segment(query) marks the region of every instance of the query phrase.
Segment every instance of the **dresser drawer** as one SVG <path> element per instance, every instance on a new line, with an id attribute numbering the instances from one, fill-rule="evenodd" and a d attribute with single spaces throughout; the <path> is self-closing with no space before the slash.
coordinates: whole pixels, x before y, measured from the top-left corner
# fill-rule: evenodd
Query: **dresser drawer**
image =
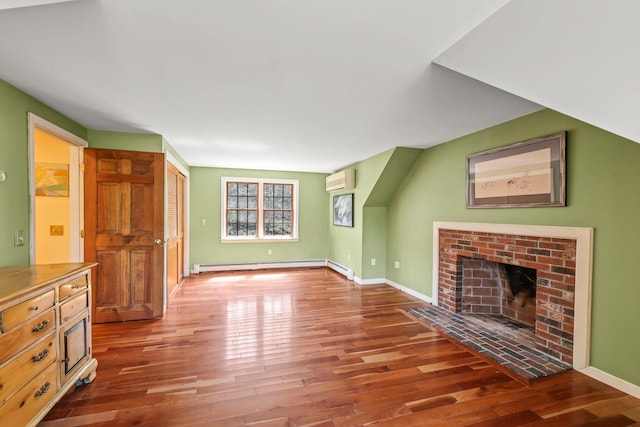
<path id="1" fill-rule="evenodd" d="M 0 369 L 0 407 L 4 404 L 9 397 L 27 381 L 45 369 L 50 364 L 56 361 L 56 354 L 55 335 L 51 332 L 47 339 L 36 344 L 30 347 L 23 352 L 15 359 Z"/>
<path id="2" fill-rule="evenodd" d="M 88 275 L 84 275 L 70 282 L 59 287 L 59 300 L 61 301 L 68 297 L 83 291 L 88 288 Z"/>
<path id="3" fill-rule="evenodd" d="M 87 292 L 77 296 L 66 302 L 60 306 L 60 324 L 64 324 L 70 319 L 77 314 L 88 307 L 88 296 Z"/>
<path id="4" fill-rule="evenodd" d="M 7 309 L 2 312 L 2 332 L 7 331 L 21 323 L 36 316 L 54 305 L 54 291 L 52 290 L 41 295 Z"/>
<path id="5" fill-rule="evenodd" d="M 10 426 L 23 426 L 28 424 L 37 413 L 41 410 L 56 396 L 57 388 L 57 376 L 56 363 L 50 365 L 45 370 L 30 381 L 21 389 L 4 405 L 0 409 L 0 420 L 10 420 Z"/>
<path id="6" fill-rule="evenodd" d="M 6 333 L 0 335 L 0 365 L 26 347 L 43 337 L 55 329 L 55 310 L 50 310 L 26 322 Z"/>

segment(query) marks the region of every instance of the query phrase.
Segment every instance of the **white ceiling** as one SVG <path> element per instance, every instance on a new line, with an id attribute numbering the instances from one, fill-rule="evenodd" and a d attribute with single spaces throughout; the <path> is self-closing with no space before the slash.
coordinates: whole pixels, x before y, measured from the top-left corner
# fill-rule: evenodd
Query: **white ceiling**
<path id="1" fill-rule="evenodd" d="M 0 0 L 0 46 L 0 77 L 90 129 L 162 134 L 190 165 L 329 172 L 395 146 L 428 147 L 531 112 L 548 105 L 546 96 L 538 96 L 535 73 L 520 79 L 522 72 L 508 79 L 494 61 L 502 66 L 510 60 L 489 43 L 504 43 L 517 33 L 535 49 L 540 38 L 527 34 L 518 24 L 530 20 L 531 5 L 541 0 L 339 0 L 77 0 L 15 9 L 16 0 Z M 440 63 L 475 77 L 469 78 L 431 62 L 455 43 L 454 50 L 440 57 Z M 557 33 L 560 22 L 542 20 L 539 28 Z M 513 49 L 508 54 L 520 60 L 527 50 Z M 489 61 L 479 54 L 483 50 L 496 53 Z M 515 96 L 491 86 L 501 87 L 534 102 Z M 507 3 L 507 11 L 490 17 Z M 545 1 L 545 9 L 553 8 L 553 1 Z M 597 26 L 591 39 L 601 35 Z M 32 0 L 22 4 L 50 3 Z M 579 0 L 592 6 L 596 1 Z M 463 37 L 479 25 L 478 31 Z M 471 52 L 464 43 L 472 43 Z"/>

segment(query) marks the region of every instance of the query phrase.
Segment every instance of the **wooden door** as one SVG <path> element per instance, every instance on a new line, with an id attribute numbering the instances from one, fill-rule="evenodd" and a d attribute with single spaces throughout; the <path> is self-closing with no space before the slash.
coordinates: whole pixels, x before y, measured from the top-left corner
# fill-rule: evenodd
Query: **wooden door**
<path id="1" fill-rule="evenodd" d="M 85 149 L 85 262 L 99 262 L 93 273 L 93 322 L 108 322 L 146 319 L 163 316 L 164 237 L 164 155 L 160 153 L 134 152 L 117 150 Z"/>
<path id="2" fill-rule="evenodd" d="M 184 275 L 184 182 L 185 178 L 176 167 L 168 162 L 167 169 L 167 231 L 168 235 L 167 246 L 167 291 L 168 295 L 172 295 L 175 291 L 183 279 Z"/>

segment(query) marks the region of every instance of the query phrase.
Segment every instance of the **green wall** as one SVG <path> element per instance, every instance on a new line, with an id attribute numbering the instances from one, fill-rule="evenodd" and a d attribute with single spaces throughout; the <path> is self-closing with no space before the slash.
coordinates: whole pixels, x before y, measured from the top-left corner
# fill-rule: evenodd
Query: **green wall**
<path id="1" fill-rule="evenodd" d="M 190 173 L 190 264 L 211 264 L 322 260 L 327 259 L 328 245 L 328 223 L 326 217 L 328 206 L 328 200 L 325 188 L 325 174 L 212 168 L 192 167 Z M 221 243 L 221 180 L 222 176 L 235 177 L 249 177 L 299 180 L 299 240 L 295 242 Z M 268 255 L 268 250 L 272 250 L 272 254 Z"/>
<path id="2" fill-rule="evenodd" d="M 329 254 L 328 258 L 340 264 L 353 270 L 356 277 L 363 278 L 363 272 L 364 208 L 365 202 L 374 188 L 391 157 L 395 149 L 391 149 L 348 167 L 355 169 L 355 189 L 330 193 L 328 197 L 329 201 L 329 214 L 328 221 L 330 225 L 329 234 Z M 353 208 L 353 227 L 332 226 L 332 216 L 333 196 L 348 193 L 354 193 Z M 375 217 L 371 216 L 367 225 L 367 230 L 375 231 L 386 224 L 374 224 Z M 385 254 L 380 251 L 374 252 L 372 247 L 368 249 L 366 256 L 370 258 L 374 257 L 384 259 Z"/>
<path id="3" fill-rule="evenodd" d="M 352 269 L 357 280 L 385 279 L 386 268 L 387 242 L 386 232 L 387 224 L 387 206 L 398 186 L 423 150 L 414 148 L 396 147 L 349 166 L 355 170 L 355 189 L 331 193 L 330 198 L 330 210 L 329 221 L 332 222 L 332 199 L 334 195 L 354 193 L 354 227 L 350 228 L 330 225 L 329 259 Z M 371 264 L 373 258 L 376 262 L 375 266 Z"/>
<path id="4" fill-rule="evenodd" d="M 434 221 L 457 221 L 591 227 L 595 229 L 592 307 L 591 363 L 594 367 L 640 386 L 640 370 L 637 363 L 640 358 L 640 341 L 637 337 L 640 329 L 640 288 L 637 269 L 637 247 L 640 240 L 640 166 L 640 145 L 574 119 L 549 110 L 544 110 L 426 150 L 422 154 L 398 189 L 388 208 L 387 249 L 387 278 L 426 295 L 431 295 L 432 259 L 432 225 Z M 567 130 L 567 207 L 548 208 L 465 209 L 465 155 L 557 132 Z M 400 261 L 400 270 L 392 267 L 396 260 Z"/>
<path id="5" fill-rule="evenodd" d="M 30 208 L 28 176 L 28 113 L 31 112 L 84 139 L 87 139 L 87 130 L 83 127 L 67 118 L 7 83 L 0 79 L 0 170 L 4 170 L 9 178 L 0 184 L 0 252 L 0 266 L 29 264 L 29 216 Z M 13 236 L 15 230 L 25 230 L 25 245 L 20 247 L 13 247 Z"/>
<path id="6" fill-rule="evenodd" d="M 88 132 L 88 141 L 91 148 L 148 152 L 163 152 L 163 147 L 164 141 L 162 135 L 119 132 L 90 130 Z"/>
<path id="7" fill-rule="evenodd" d="M 384 279 L 386 276 L 386 258 L 387 236 L 386 230 L 387 216 L 387 207 L 371 207 L 365 206 L 363 209 L 363 222 L 364 226 L 362 250 L 363 254 L 362 279 Z M 372 260 L 375 260 L 375 265 L 372 265 Z"/>

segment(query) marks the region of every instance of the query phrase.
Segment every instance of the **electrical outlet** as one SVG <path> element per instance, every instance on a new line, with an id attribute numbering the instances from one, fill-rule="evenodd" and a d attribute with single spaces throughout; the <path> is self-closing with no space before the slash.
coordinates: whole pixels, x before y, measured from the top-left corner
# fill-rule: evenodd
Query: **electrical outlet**
<path id="1" fill-rule="evenodd" d="M 272 249 L 268 249 L 268 255 L 272 255 Z"/>
<path id="2" fill-rule="evenodd" d="M 201 225 L 205 226 L 207 224 L 207 220 L 203 218 L 201 221 Z"/>
<path id="3" fill-rule="evenodd" d="M 371 266 L 375 266 L 376 264 L 376 260 L 377 259 L 373 258 L 371 260 Z"/>
<path id="4" fill-rule="evenodd" d="M 347 259 L 348 257 L 348 261 L 351 261 L 351 254 L 348 254 Z"/>
<path id="5" fill-rule="evenodd" d="M 399 261 L 395 261 L 394 265 L 395 269 L 399 269 L 400 267 L 400 263 Z"/>
<path id="6" fill-rule="evenodd" d="M 24 246 L 25 243 L 24 230 L 16 230 L 14 233 L 14 246 L 18 247 L 19 246 Z"/>

